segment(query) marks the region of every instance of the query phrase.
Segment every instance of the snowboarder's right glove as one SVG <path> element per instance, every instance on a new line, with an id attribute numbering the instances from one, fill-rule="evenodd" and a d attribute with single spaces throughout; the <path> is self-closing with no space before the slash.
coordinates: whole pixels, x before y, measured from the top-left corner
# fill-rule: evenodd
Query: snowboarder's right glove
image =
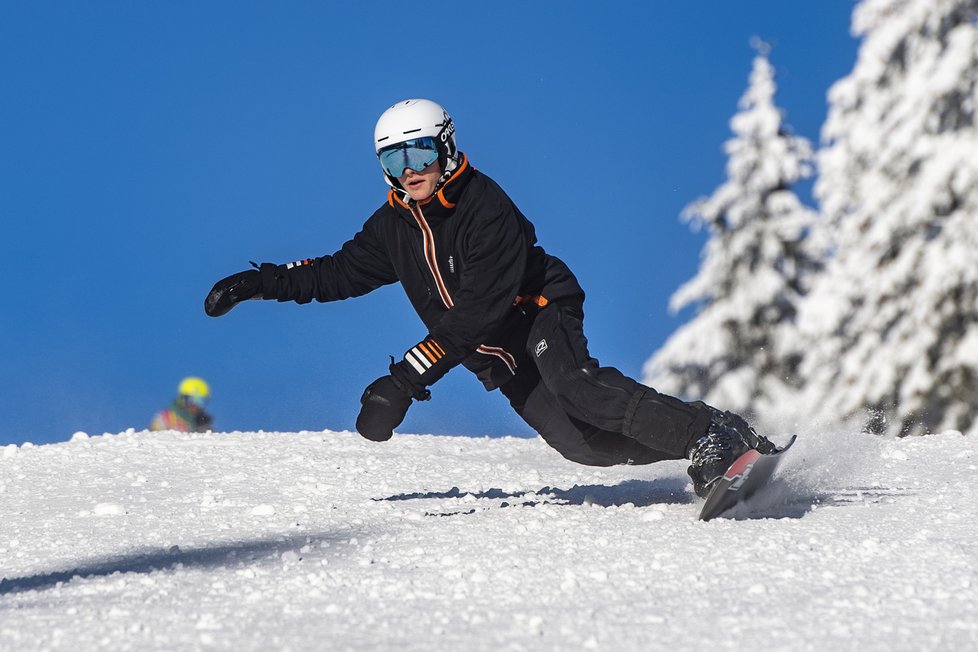
<path id="1" fill-rule="evenodd" d="M 367 387 L 361 398 L 362 407 L 356 422 L 356 429 L 362 436 L 373 441 L 387 441 L 392 437 L 394 428 L 400 425 L 406 415 L 413 399 L 420 400 L 429 400 L 431 395 L 427 388 L 415 386 L 411 383 L 397 363 L 391 357 L 390 374 L 377 379 Z"/>
<path id="2" fill-rule="evenodd" d="M 389 440 L 393 434 L 393 429 L 401 424 L 412 402 L 412 396 L 404 385 L 391 375 L 386 375 L 376 380 L 366 388 L 361 398 L 362 407 L 356 422 L 356 429 L 365 438 L 379 442 Z"/>
<path id="3" fill-rule="evenodd" d="M 204 307 L 205 313 L 212 317 L 218 317 L 227 313 L 239 302 L 251 299 L 263 299 L 263 293 L 262 274 L 257 265 L 253 264 L 257 269 L 249 270 L 232 275 L 217 282 L 205 298 Z"/>

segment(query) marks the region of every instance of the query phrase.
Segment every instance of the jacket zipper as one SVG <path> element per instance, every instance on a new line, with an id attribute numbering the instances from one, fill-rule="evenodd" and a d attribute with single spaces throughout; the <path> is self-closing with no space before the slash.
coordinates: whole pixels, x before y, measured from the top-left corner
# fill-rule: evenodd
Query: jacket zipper
<path id="1" fill-rule="evenodd" d="M 451 309 L 454 304 L 445 284 L 439 269 L 437 262 L 434 238 L 433 234 L 423 214 L 419 205 L 415 204 L 410 206 L 411 212 L 421 230 L 423 238 L 423 251 L 426 262 L 433 277 L 441 300 L 447 309 Z"/>
<path id="2" fill-rule="evenodd" d="M 433 278 L 441 300 L 447 309 L 451 309 L 454 304 L 441 275 L 437 262 L 434 236 L 418 204 L 408 206 L 422 233 L 423 239 L 422 245 L 425 259 Z M 489 355 L 499 358 L 512 374 L 515 374 L 517 365 L 515 359 L 510 353 L 499 347 L 480 345 L 477 349 L 478 354 Z"/>

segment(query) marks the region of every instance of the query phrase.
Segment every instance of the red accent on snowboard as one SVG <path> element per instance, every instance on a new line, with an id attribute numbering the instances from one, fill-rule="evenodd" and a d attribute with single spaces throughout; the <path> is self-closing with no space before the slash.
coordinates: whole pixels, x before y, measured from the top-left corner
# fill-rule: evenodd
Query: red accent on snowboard
<path id="1" fill-rule="evenodd" d="M 765 487 L 776 469 L 783 453 L 789 449 L 797 438 L 793 435 L 785 446 L 771 453 L 763 454 L 755 450 L 749 450 L 735 460 L 723 475 L 715 480 L 705 500 L 699 516 L 701 520 L 708 521 L 722 514 L 733 507 L 747 500 L 757 492 Z"/>
<path id="2" fill-rule="evenodd" d="M 737 458 L 725 472 L 724 477 L 728 479 L 733 479 L 739 475 L 745 475 L 749 473 L 754 463 L 761 455 L 759 451 L 751 449 Z"/>

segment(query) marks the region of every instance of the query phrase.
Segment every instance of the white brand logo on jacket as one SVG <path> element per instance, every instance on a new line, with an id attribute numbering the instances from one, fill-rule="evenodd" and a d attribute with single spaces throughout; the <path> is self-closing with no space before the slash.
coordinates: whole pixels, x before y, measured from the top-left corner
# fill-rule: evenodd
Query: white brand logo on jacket
<path id="1" fill-rule="evenodd" d="M 547 350 L 548 346 L 546 340 L 542 338 L 535 346 L 534 350 L 536 357 L 539 357 Z"/>

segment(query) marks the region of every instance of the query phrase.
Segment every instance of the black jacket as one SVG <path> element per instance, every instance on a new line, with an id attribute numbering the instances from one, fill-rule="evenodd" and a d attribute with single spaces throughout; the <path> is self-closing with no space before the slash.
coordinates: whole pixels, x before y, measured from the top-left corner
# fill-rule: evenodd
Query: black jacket
<path id="1" fill-rule="evenodd" d="M 526 338 L 535 307 L 551 302 L 568 300 L 582 302 L 585 294 L 566 265 L 537 246 L 534 227 L 499 186 L 488 177 L 470 166 L 464 154 L 457 169 L 431 198 L 418 203 L 391 189 L 387 202 L 374 213 L 355 236 L 332 255 L 275 266 L 262 266 L 264 298 L 302 303 L 334 301 L 361 295 L 398 280 L 430 333 L 417 345 L 426 351 L 434 349 L 438 364 L 423 376 L 423 384 L 430 385 L 459 362 L 478 375 L 489 390 L 508 382 L 522 363 L 531 364 L 526 357 Z"/>

